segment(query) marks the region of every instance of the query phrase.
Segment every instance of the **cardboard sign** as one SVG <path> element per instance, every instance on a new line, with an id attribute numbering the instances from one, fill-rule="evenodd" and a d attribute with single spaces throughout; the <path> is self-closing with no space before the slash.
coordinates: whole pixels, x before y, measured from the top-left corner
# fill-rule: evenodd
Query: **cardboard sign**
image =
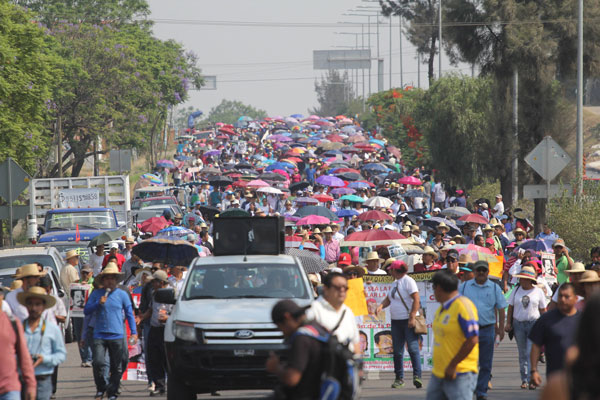
<path id="1" fill-rule="evenodd" d="M 368 314 L 364 288 L 363 278 L 358 278 L 356 279 L 350 279 L 347 281 L 348 287 L 347 295 L 346 299 L 344 303 L 351 309 L 355 316 L 362 316 Z"/>
<path id="2" fill-rule="evenodd" d="M 89 295 L 90 285 L 86 284 L 72 283 L 69 288 L 71 317 L 84 317 L 83 311 Z"/>
<path id="3" fill-rule="evenodd" d="M 541 252 L 541 256 L 542 274 L 548 283 L 552 284 L 557 282 L 557 271 L 555 257 L 554 253 Z"/>

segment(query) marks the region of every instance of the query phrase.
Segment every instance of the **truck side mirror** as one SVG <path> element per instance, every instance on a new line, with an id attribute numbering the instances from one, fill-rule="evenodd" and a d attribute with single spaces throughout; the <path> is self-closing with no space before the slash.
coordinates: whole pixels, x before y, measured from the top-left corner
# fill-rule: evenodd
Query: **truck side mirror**
<path id="1" fill-rule="evenodd" d="M 169 304 L 175 304 L 176 302 L 174 289 L 168 288 L 162 288 L 164 289 L 159 289 L 155 292 L 154 296 L 154 300 L 158 303 Z"/>

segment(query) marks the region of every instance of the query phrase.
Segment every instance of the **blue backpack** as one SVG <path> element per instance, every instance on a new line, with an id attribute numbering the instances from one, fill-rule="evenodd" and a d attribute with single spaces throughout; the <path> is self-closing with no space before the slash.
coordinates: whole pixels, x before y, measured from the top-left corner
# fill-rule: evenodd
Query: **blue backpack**
<path id="1" fill-rule="evenodd" d="M 340 319 L 331 332 L 328 332 L 321 327 L 310 323 L 299 328 L 292 337 L 292 339 L 298 335 L 302 335 L 312 337 L 321 343 L 321 350 L 323 358 L 323 367 L 319 400 L 351 400 L 358 399 L 360 394 L 360 378 L 359 373 L 362 366 L 361 360 L 355 360 L 353 352 L 345 345 L 339 342 L 336 336 L 333 334 L 339 326 L 345 315 L 345 310 Z"/>

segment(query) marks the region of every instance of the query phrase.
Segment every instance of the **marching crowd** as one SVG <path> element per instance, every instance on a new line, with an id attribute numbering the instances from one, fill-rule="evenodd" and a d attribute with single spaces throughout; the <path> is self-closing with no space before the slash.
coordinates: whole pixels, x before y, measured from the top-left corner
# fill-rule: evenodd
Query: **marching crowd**
<path id="1" fill-rule="evenodd" d="M 124 246 L 99 244 L 90 252 L 89 263 L 81 265 L 77 251 L 68 251 L 60 274 L 61 286 L 90 285 L 82 301 L 84 315 L 71 318 L 83 368 L 92 367 L 97 399 L 116 399 L 131 355 L 145 359 L 150 395 L 163 395 L 166 389 L 166 358 L 163 343 L 164 328 L 171 306 L 155 302 L 152 293 L 168 286 L 180 291 L 186 274 L 186 265 L 169 265 L 145 257 L 134 250 L 145 240 L 169 229 L 195 246 L 201 258 L 213 255 L 212 221 L 220 215 L 277 216 L 285 218 L 286 246 L 310 251 L 321 259 L 326 267 L 308 275 L 319 297 L 308 310 L 286 299 L 272 309 L 272 319 L 292 344 L 285 362 L 272 355 L 265 368 L 280 379 L 285 399 L 318 399 L 321 349 L 310 335 L 294 335 L 299 329 L 331 332 L 360 357 L 361 339 L 351 310 L 344 304 L 350 279 L 362 278 L 367 284 L 371 275 L 391 275 L 395 283 L 375 310 L 390 309 L 395 380 L 391 388 L 405 387 L 403 355 L 406 346 L 412 365 L 412 383 L 417 389 L 425 386 L 427 399 L 486 399 L 492 386 L 494 348 L 507 336 L 517 340 L 520 388 L 534 390 L 543 383 L 537 367 L 543 362 L 549 379 L 546 399 L 563 392 L 581 398 L 595 398 L 598 390 L 578 371 L 595 362 L 589 350 L 598 331 L 597 318 L 600 282 L 600 247 L 591 248 L 591 264 L 585 265 L 571 258 L 567 244 L 547 226 L 536 238 L 524 210 L 505 208 L 501 194 L 492 202 L 486 199 L 471 199 L 465 191 L 436 181 L 434 172 L 421 168 L 409 170 L 402 164 L 400 152 L 379 135 L 363 132 L 359 126 L 338 120 L 311 119 L 312 125 L 276 119 L 246 130 L 223 126 L 200 139 L 182 140 L 171 166 L 155 168 L 165 195 L 173 195 L 186 212 L 174 215 L 167 211 L 151 224 L 139 220 L 133 236 L 125 239 Z M 0 365 L 0 399 L 50 399 L 56 391 L 57 367 L 67 359 L 61 324 L 66 324 L 66 310 L 41 264 L 18 266 L 12 288 L 5 288 L 0 317 L 0 351 L 9 356 Z M 435 299 L 441 304 L 431 322 L 434 339 L 432 375 L 426 386 L 423 380 L 420 349 L 423 320 L 420 295 L 412 273 L 430 273 Z M 393 257 L 386 243 L 401 243 L 407 252 Z M 542 253 L 554 253 L 547 265 Z"/>

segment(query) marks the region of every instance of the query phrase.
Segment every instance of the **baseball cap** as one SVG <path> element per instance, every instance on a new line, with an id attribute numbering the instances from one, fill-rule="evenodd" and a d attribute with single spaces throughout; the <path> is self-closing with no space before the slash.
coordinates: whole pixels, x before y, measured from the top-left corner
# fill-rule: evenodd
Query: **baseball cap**
<path id="1" fill-rule="evenodd" d="M 459 258 L 459 254 L 457 250 L 455 249 L 450 249 L 447 254 L 446 257 L 450 257 L 456 260 L 460 259 Z"/>
<path id="2" fill-rule="evenodd" d="M 345 266 L 351 265 L 351 258 L 350 254 L 346 253 L 341 253 L 338 260 L 338 265 Z"/>
<path id="3" fill-rule="evenodd" d="M 118 249 L 119 247 L 119 245 L 117 243 L 113 242 L 112 244 L 111 242 L 110 249 Z"/>
<path id="4" fill-rule="evenodd" d="M 403 267 L 407 267 L 406 263 L 402 260 L 396 260 L 389 265 L 388 270 L 395 269 L 399 269 Z"/>
<path id="5" fill-rule="evenodd" d="M 481 260 L 479 260 L 472 265 L 472 269 L 473 271 L 477 271 L 479 269 L 484 269 L 489 270 L 489 266 L 487 261 Z"/>
<path id="6" fill-rule="evenodd" d="M 271 314 L 272 320 L 274 323 L 278 323 L 283 322 L 284 318 L 284 314 L 287 312 L 291 314 L 295 319 L 305 314 L 305 312 L 311 305 L 301 307 L 291 300 L 287 299 L 286 300 L 282 300 L 276 303 L 273 308 Z"/>

